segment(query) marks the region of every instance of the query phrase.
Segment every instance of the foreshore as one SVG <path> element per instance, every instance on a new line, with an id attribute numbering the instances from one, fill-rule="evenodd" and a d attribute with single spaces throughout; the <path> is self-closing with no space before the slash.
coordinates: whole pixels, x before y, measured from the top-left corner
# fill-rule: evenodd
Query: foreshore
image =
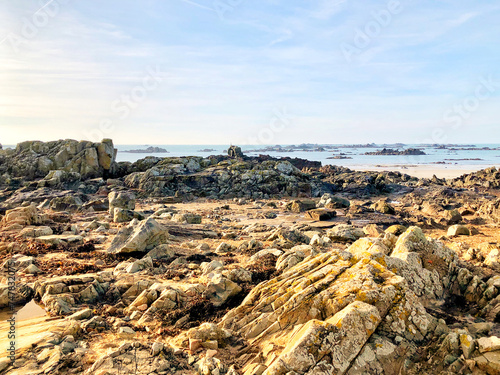
<path id="1" fill-rule="evenodd" d="M 490 374 L 500 367 L 500 230 L 500 172 L 494 167 L 468 174 L 464 169 L 417 167 L 413 169 L 361 171 L 294 158 L 248 157 L 237 147 L 230 147 L 230 156 L 145 158 L 132 163 L 117 163 L 113 141 L 106 139 L 99 143 L 67 140 L 49 143 L 25 141 L 13 151 L 0 151 L 0 302 L 1 332 L 7 331 L 10 306 L 16 306 L 15 342 L 1 336 L 0 344 L 15 351 L 15 361 L 10 360 L 5 349 L 0 356 L 0 374 L 166 374 L 183 375 L 330 374 L 401 374 L 441 373 Z M 10 290 L 8 267 L 16 270 Z M 396 168 L 390 165 L 378 167 L 384 170 Z"/>
<path id="2" fill-rule="evenodd" d="M 423 166 L 416 166 L 412 165 L 408 166 L 402 165 L 387 165 L 385 166 L 354 166 L 349 168 L 358 171 L 374 171 L 378 172 L 391 171 L 395 171 L 419 178 L 431 178 L 435 176 L 442 179 L 452 179 L 468 174 L 473 173 L 486 168 L 493 167 L 493 165 L 471 166 L 449 166 L 439 167 L 425 165 Z"/>

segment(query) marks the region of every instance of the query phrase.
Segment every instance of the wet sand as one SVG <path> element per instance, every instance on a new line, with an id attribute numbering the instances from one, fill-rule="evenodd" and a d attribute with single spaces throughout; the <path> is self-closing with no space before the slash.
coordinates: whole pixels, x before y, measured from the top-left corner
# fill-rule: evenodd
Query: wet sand
<path id="1" fill-rule="evenodd" d="M 393 165 L 387 165 L 389 166 L 371 167 L 356 167 L 351 169 L 358 171 L 375 171 L 379 172 L 388 171 L 393 171 L 402 173 L 419 178 L 432 178 L 434 175 L 439 178 L 456 178 L 466 174 L 478 171 L 485 168 L 485 166 L 473 166 L 461 168 L 451 166 L 441 168 L 425 166 L 415 166 L 409 167 Z"/>

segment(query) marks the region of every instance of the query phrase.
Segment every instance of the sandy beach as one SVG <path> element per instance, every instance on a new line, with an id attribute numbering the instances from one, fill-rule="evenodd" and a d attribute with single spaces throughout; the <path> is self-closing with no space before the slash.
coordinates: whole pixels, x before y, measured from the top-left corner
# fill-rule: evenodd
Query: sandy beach
<path id="1" fill-rule="evenodd" d="M 473 173 L 486 168 L 486 166 L 466 166 L 468 167 L 452 166 L 439 168 L 434 166 L 411 166 L 389 165 L 388 166 L 372 167 L 354 167 L 351 169 L 358 171 L 375 171 L 379 172 L 392 171 L 403 173 L 418 178 L 432 178 L 434 175 L 439 178 L 451 179 L 459 177 L 466 174 Z"/>

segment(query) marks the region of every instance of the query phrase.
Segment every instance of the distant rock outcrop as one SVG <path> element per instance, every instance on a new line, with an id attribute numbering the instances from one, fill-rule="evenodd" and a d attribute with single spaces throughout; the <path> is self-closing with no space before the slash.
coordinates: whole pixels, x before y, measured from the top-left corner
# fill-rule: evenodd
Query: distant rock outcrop
<path id="1" fill-rule="evenodd" d="M 240 147 L 238 146 L 230 146 L 230 148 L 228 150 L 228 156 L 232 158 L 244 157 L 242 156 L 244 156 L 242 151 Z"/>
<path id="2" fill-rule="evenodd" d="M 400 151 L 396 149 L 384 148 L 385 149 L 373 152 L 366 152 L 365 155 L 378 155 L 382 156 L 391 155 L 403 156 L 414 155 L 425 155 L 427 154 L 423 151 L 418 149 L 412 148 L 407 149 L 402 151 Z"/>
<path id="3" fill-rule="evenodd" d="M 68 139 L 49 142 L 29 141 L 19 143 L 15 149 L 8 149 L 0 151 L 0 175 L 7 175 L 11 178 L 23 177 L 26 181 L 45 177 L 52 171 L 58 171 L 78 174 L 83 179 L 105 177 L 112 171 L 115 165 L 116 152 L 111 139 L 105 139 L 99 143 L 95 143 L 88 141 L 77 141 Z"/>
<path id="4" fill-rule="evenodd" d="M 151 147 L 149 147 L 145 149 L 129 150 L 124 151 L 122 152 L 131 153 L 168 153 L 168 151 L 167 150 L 163 148 L 150 146 Z"/>

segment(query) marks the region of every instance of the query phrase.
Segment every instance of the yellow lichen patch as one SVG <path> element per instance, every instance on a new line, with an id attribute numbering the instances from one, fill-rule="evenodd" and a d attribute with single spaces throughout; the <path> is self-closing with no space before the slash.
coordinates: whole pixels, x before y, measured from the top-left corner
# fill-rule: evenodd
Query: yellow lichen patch
<path id="1" fill-rule="evenodd" d="M 467 334 L 464 334 L 460 335 L 460 343 L 465 346 L 468 347 L 472 346 L 471 345 L 471 341 L 469 339 L 470 336 L 466 335 Z"/>
<path id="2" fill-rule="evenodd" d="M 375 260 L 382 265 L 382 266 L 387 267 L 387 265 L 386 261 L 385 256 L 381 255 L 382 256 L 378 256 L 374 257 L 374 261 Z"/>

